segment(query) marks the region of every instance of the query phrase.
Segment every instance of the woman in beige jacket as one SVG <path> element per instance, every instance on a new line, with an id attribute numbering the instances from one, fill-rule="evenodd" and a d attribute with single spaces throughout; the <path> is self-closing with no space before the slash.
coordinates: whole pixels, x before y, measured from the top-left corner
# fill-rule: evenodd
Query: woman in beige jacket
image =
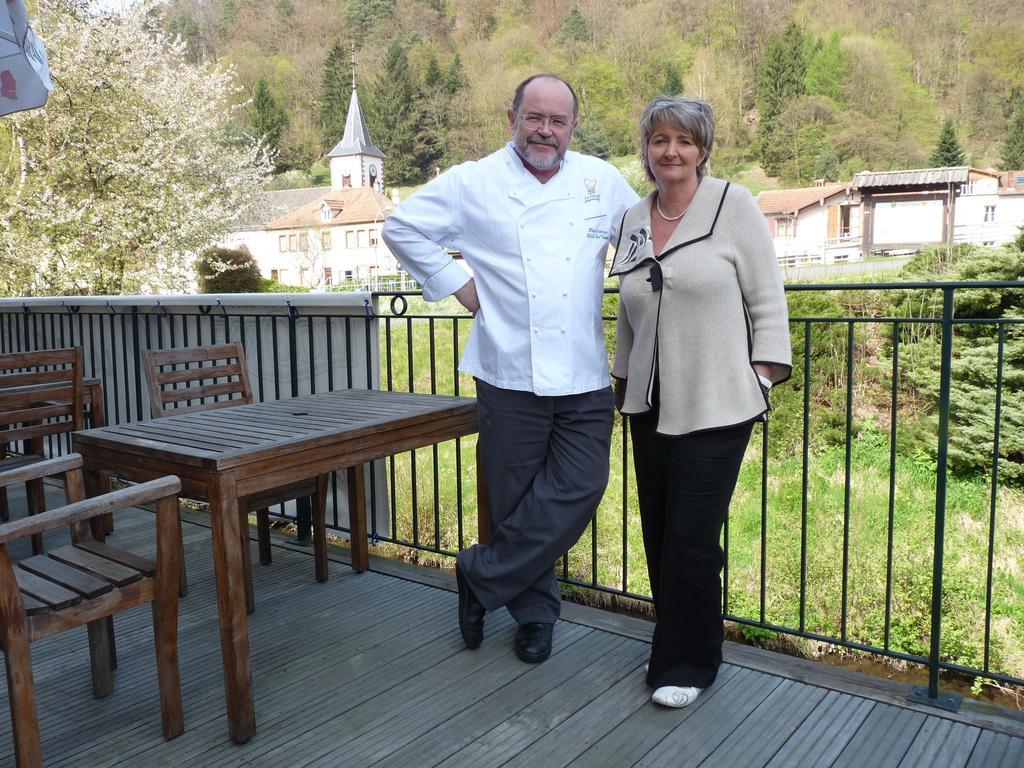
<path id="1" fill-rule="evenodd" d="M 714 120 L 710 106 L 700 99 L 659 97 L 649 104 L 640 121 L 643 166 L 657 189 L 625 214 L 611 274 L 622 278 L 614 367 L 617 407 L 630 417 L 638 495 L 648 567 L 657 620 L 647 678 L 654 703 L 676 707 L 687 706 L 714 681 L 720 663 L 724 633 L 721 610 L 722 528 L 753 424 L 768 414 L 770 387 L 790 376 L 791 354 L 785 297 L 773 245 L 763 216 L 747 189 L 703 174 L 713 146 Z"/>

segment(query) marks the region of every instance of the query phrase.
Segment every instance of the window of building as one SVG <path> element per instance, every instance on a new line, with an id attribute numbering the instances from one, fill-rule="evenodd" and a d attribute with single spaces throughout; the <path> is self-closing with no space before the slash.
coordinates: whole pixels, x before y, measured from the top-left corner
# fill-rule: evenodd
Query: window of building
<path id="1" fill-rule="evenodd" d="M 321 245 L 323 250 L 331 250 L 331 231 L 322 231 L 321 234 Z"/>
<path id="2" fill-rule="evenodd" d="M 367 231 L 364 229 L 359 229 L 357 232 L 357 243 L 360 248 L 366 247 L 367 243 Z"/>
<path id="3" fill-rule="evenodd" d="M 270 276 L 271 280 L 279 282 L 280 280 L 280 273 L 278 269 L 271 269 Z"/>
<path id="4" fill-rule="evenodd" d="M 279 252 L 287 252 L 287 235 L 279 235 Z"/>
<path id="5" fill-rule="evenodd" d="M 377 246 L 377 231 L 374 227 L 369 230 L 369 246 Z"/>
<path id="6" fill-rule="evenodd" d="M 995 221 L 996 205 L 986 205 L 984 211 L 984 223 L 990 223 Z"/>
<path id="7" fill-rule="evenodd" d="M 289 234 L 288 237 L 288 250 L 293 251 L 297 250 L 297 238 L 295 234 Z"/>
<path id="8" fill-rule="evenodd" d="M 795 234 L 795 220 L 791 217 L 780 217 L 776 219 L 776 237 L 781 238 L 792 238 Z"/>
<path id="9" fill-rule="evenodd" d="M 351 249 L 355 247 L 355 233 L 348 229 L 345 233 L 345 238 L 346 248 Z"/>
<path id="10" fill-rule="evenodd" d="M 332 270 L 330 267 L 325 267 L 323 271 L 324 285 L 328 286 L 333 285 L 333 281 Z"/>
<path id="11" fill-rule="evenodd" d="M 345 270 L 344 273 L 344 278 L 347 282 L 348 281 L 353 279 L 353 271 L 351 270 Z"/>
<path id="12" fill-rule="evenodd" d="M 301 251 L 308 251 L 309 247 L 308 233 L 300 233 L 298 239 L 298 249 Z"/>

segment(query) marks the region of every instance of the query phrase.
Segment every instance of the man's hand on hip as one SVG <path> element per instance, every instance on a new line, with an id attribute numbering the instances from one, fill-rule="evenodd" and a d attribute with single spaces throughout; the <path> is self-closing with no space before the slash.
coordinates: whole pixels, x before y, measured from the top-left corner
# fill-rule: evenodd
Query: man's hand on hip
<path id="1" fill-rule="evenodd" d="M 475 316 L 480 308 L 474 278 L 469 278 L 471 279 L 453 294 L 463 307 Z"/>

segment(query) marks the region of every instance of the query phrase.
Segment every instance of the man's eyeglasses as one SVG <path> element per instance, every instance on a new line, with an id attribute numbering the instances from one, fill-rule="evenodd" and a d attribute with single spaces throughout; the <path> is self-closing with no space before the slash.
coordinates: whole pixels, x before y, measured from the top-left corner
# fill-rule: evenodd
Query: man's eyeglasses
<path id="1" fill-rule="evenodd" d="M 532 130 L 540 129 L 546 123 L 552 128 L 556 130 L 564 130 L 570 125 L 571 121 L 567 116 L 559 115 L 549 116 L 536 113 L 529 113 L 518 118 L 528 128 Z"/>

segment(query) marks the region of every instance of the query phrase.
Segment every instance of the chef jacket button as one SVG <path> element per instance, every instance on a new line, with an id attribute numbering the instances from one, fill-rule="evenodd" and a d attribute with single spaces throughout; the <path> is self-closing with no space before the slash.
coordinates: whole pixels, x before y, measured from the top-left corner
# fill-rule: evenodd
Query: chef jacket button
<path id="1" fill-rule="evenodd" d="M 533 330 L 535 334 L 539 334 L 539 329 L 535 327 Z"/>
<path id="2" fill-rule="evenodd" d="M 562 329 L 561 327 L 561 333 L 564 334 L 568 331 L 567 330 L 564 326 Z"/>
<path id="3" fill-rule="evenodd" d="M 568 292 L 567 291 L 563 291 L 562 294 L 563 297 L 567 297 L 568 296 Z"/>
<path id="4" fill-rule="evenodd" d="M 538 292 L 532 292 L 531 295 L 532 298 L 536 298 L 538 294 L 536 293 Z"/>

